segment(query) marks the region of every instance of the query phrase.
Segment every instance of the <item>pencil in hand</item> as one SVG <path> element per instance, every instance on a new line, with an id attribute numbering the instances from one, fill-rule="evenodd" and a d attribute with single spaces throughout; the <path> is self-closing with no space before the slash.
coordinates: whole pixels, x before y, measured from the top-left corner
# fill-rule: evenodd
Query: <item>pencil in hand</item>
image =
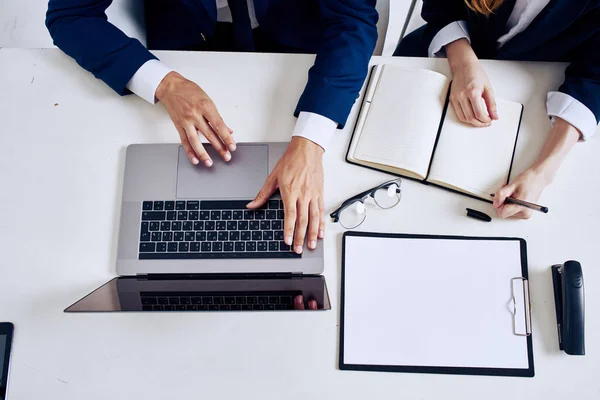
<path id="1" fill-rule="evenodd" d="M 538 211 L 544 213 L 548 213 L 549 210 L 548 207 L 543 206 L 533 203 L 518 199 L 511 197 L 506 197 L 505 202 L 507 204 L 513 204 L 525 207 L 535 211 Z M 495 197 L 495 194 L 491 194 L 491 197 Z"/>

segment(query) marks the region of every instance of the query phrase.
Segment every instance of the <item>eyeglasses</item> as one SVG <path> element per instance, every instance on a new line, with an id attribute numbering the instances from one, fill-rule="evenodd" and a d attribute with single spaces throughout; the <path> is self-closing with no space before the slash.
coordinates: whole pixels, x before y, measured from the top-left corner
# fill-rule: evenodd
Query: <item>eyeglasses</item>
<path id="1" fill-rule="evenodd" d="M 402 196 L 401 191 L 401 182 L 403 181 L 399 178 L 384 183 L 376 187 L 361 193 L 343 202 L 341 206 L 329 215 L 335 222 L 339 222 L 345 229 L 354 229 L 363 223 L 366 218 L 366 209 L 364 204 L 367 199 L 372 198 L 377 206 L 382 209 L 389 209 L 399 204 Z"/>

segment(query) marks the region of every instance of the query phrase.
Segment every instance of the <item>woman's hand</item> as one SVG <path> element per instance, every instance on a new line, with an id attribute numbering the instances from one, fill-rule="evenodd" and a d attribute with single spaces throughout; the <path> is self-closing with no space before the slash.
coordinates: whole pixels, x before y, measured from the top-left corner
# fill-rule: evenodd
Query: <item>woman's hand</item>
<path id="1" fill-rule="evenodd" d="M 492 87 L 486 74 L 480 64 L 468 41 L 464 39 L 460 39 L 445 46 L 446 52 L 453 75 L 450 97 L 450 101 L 460 121 L 479 127 L 485 127 L 491 125 L 492 120 L 498 120 L 496 104 Z"/>
<path id="2" fill-rule="evenodd" d="M 557 116 L 553 127 L 536 161 L 531 168 L 520 174 L 508 185 L 503 187 L 495 194 L 493 206 L 497 209 L 498 217 L 503 218 L 515 218 L 528 219 L 531 215 L 531 210 L 512 204 L 504 204 L 505 199 L 510 196 L 519 199 L 535 203 L 539 198 L 542 192 L 552 181 L 565 157 L 580 138 L 581 134 L 576 128 Z"/>
<path id="3" fill-rule="evenodd" d="M 498 190 L 494 197 L 493 207 L 496 208 L 498 216 L 502 218 L 530 219 L 533 210 L 517 205 L 504 203 L 507 197 L 511 197 L 529 202 L 536 203 L 544 189 L 551 183 L 544 173 L 533 168 L 530 168 L 519 175 L 509 184 Z"/>

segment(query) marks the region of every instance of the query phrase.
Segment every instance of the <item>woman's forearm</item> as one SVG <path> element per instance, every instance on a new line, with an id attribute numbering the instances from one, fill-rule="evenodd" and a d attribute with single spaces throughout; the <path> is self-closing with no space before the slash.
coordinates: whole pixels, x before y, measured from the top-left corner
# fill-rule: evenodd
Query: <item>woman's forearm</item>
<path id="1" fill-rule="evenodd" d="M 513 217 L 527 219 L 531 217 L 532 211 L 515 205 L 505 203 L 505 199 L 509 196 L 528 201 L 536 202 L 545 188 L 551 183 L 558 169 L 565 158 L 580 137 L 580 132 L 564 120 L 557 118 L 553 127 L 535 163 L 528 169 L 520 174 L 507 185 L 498 190 L 494 198 L 494 206 L 501 218 Z"/>
<path id="2" fill-rule="evenodd" d="M 554 125 L 536 161 L 531 169 L 535 171 L 545 180 L 546 184 L 551 184 L 558 169 L 567 155 L 580 138 L 580 132 L 566 121 L 560 118 L 556 118 Z"/>
<path id="3" fill-rule="evenodd" d="M 454 75 L 457 70 L 465 67 L 466 65 L 474 63 L 478 61 L 478 59 L 470 44 L 468 40 L 464 38 L 462 38 L 450 43 L 445 46 L 446 54 L 451 69 Z"/>

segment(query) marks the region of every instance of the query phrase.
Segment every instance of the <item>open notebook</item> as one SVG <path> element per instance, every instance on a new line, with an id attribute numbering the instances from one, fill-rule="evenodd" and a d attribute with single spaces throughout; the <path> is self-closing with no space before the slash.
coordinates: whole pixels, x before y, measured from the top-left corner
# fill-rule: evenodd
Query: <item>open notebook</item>
<path id="1" fill-rule="evenodd" d="M 407 69 L 391 65 L 376 65 L 372 72 L 365 97 L 346 158 L 348 162 L 388 172 L 432 184 L 488 201 L 491 193 L 495 193 L 499 188 L 508 183 L 523 109 L 522 104 L 496 98 L 499 118 L 490 127 L 480 128 L 461 123 L 457 117 L 452 106 L 448 104 L 450 81 L 446 76 L 434 71 Z"/>

